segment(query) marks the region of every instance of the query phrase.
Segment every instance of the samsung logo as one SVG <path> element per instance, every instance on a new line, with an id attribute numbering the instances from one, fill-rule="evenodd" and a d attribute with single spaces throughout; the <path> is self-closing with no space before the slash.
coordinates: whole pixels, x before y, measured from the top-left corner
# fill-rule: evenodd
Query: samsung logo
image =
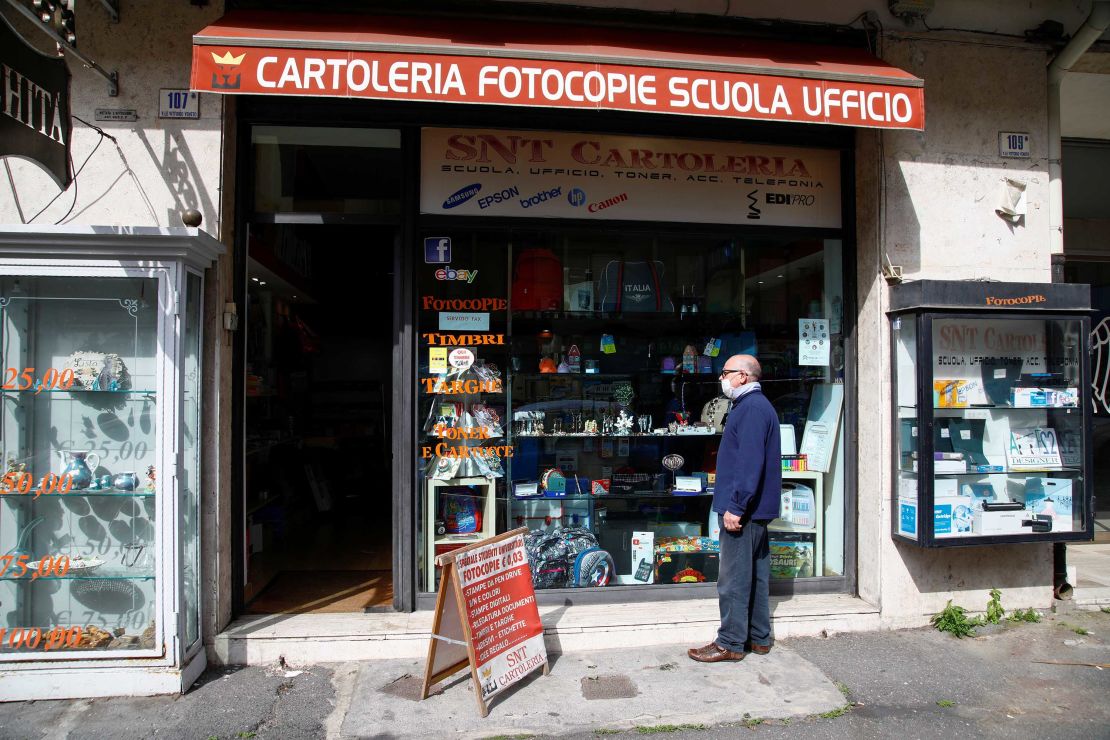
<path id="1" fill-rule="evenodd" d="M 476 183 L 464 187 L 448 197 L 443 203 L 443 209 L 449 209 L 455 207 L 473 198 L 481 189 L 481 184 Z"/>

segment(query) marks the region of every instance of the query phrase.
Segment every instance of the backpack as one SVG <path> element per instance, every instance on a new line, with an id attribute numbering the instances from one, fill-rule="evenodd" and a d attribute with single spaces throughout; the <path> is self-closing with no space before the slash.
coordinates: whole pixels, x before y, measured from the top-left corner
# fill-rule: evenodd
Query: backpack
<path id="1" fill-rule="evenodd" d="M 606 312 L 626 313 L 643 312 L 674 312 L 674 307 L 661 278 L 664 271 L 663 263 L 657 260 L 637 261 L 612 260 L 605 266 L 600 283 L 599 310 Z"/>
<path id="2" fill-rule="evenodd" d="M 570 585 L 577 588 L 586 587 L 599 587 L 608 585 L 615 570 L 615 562 L 609 553 L 597 547 L 591 547 L 575 555 Z"/>
<path id="3" fill-rule="evenodd" d="M 587 529 L 580 527 L 568 527 L 551 531 L 534 530 L 525 535 L 524 543 L 532 574 L 533 586 L 538 589 L 543 588 L 565 588 L 572 578 L 574 565 L 578 555 L 592 548 L 597 548 L 598 544 L 596 537 Z"/>
<path id="4" fill-rule="evenodd" d="M 517 310 L 544 311 L 559 311 L 563 309 L 563 271 L 561 261 L 550 249 L 530 248 L 521 251 L 517 258 L 513 273 L 512 286 L 512 309 Z"/>

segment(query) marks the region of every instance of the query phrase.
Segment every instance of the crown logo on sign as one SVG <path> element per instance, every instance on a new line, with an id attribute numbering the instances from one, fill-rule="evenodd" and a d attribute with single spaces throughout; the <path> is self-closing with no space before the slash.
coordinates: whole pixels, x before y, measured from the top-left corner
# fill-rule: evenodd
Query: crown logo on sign
<path id="1" fill-rule="evenodd" d="M 216 54 L 215 52 L 210 52 L 215 63 L 221 65 L 226 65 L 237 66 L 242 62 L 245 57 L 245 52 L 234 58 L 229 50 L 221 56 Z"/>
<path id="2" fill-rule="evenodd" d="M 479 669 L 483 679 L 489 679 L 492 674 L 492 666 L 484 666 Z"/>

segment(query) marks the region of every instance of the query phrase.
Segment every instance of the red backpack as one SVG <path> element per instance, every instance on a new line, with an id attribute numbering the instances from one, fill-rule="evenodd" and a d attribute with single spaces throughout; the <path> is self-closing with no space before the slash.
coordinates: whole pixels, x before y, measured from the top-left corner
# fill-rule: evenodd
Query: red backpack
<path id="1" fill-rule="evenodd" d="M 558 311 L 563 309 L 563 271 L 561 262 L 551 250 L 540 248 L 523 249 L 517 258 L 513 274 L 512 289 L 512 310 Z"/>

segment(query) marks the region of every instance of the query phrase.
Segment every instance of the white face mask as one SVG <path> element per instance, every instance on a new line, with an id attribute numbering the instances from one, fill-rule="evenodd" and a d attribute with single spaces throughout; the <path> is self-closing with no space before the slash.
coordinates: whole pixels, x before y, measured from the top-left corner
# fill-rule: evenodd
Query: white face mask
<path id="1" fill-rule="evenodd" d="M 726 377 L 720 379 L 721 392 L 725 396 L 731 399 L 735 398 L 735 394 L 738 392 L 739 388 L 734 388 L 731 384 L 730 378 Z"/>

